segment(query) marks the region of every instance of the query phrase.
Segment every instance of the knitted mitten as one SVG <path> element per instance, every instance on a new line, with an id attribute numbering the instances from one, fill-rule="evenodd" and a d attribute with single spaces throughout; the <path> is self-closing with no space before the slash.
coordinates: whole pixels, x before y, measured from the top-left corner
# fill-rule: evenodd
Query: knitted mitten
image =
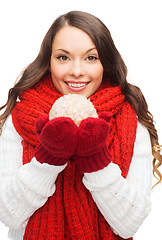
<path id="1" fill-rule="evenodd" d="M 43 115 L 45 116 L 41 117 L 37 120 L 36 127 L 36 132 L 40 142 L 40 144 L 36 147 L 35 152 L 35 156 L 37 160 L 41 163 L 47 163 L 53 165 L 64 165 L 73 154 L 76 148 L 77 140 L 77 127 L 75 123 L 69 118 L 65 117 L 59 117 L 52 120 L 49 120 L 49 116 L 47 115 Z"/>
<path id="2" fill-rule="evenodd" d="M 78 136 L 77 147 L 75 153 L 74 158 L 76 161 L 78 168 L 84 173 L 97 171 L 104 168 L 105 167 L 111 162 L 111 156 L 107 147 L 106 144 L 109 132 L 109 126 L 108 122 L 110 121 L 111 117 L 109 113 L 105 112 L 101 114 L 100 114 L 99 118 L 92 118 L 90 117 L 82 121 L 79 126 L 78 131 Z"/>

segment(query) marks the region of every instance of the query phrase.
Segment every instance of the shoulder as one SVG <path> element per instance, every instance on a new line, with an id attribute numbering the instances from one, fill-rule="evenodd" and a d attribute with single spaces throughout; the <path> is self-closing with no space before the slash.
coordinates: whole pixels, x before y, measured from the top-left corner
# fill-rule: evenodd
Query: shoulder
<path id="1" fill-rule="evenodd" d="M 13 138 L 18 140 L 21 141 L 22 139 L 18 133 L 17 132 L 14 126 L 12 120 L 12 118 L 11 113 L 6 120 L 4 124 L 2 129 L 2 133 L 1 138 L 6 138 L 6 137 L 10 139 L 14 139 Z"/>
<path id="2" fill-rule="evenodd" d="M 15 169 L 22 165 L 22 139 L 16 131 L 13 125 L 11 115 L 9 115 L 3 126 L 2 133 L 0 137 L 0 175 L 3 174 L 7 174 L 10 172 L 15 171 Z"/>
<path id="3" fill-rule="evenodd" d="M 139 145 L 137 146 L 139 147 L 145 145 L 149 147 L 151 147 L 151 141 L 149 132 L 147 128 L 142 124 L 138 121 L 137 122 L 137 128 L 136 137 L 135 146 Z"/>

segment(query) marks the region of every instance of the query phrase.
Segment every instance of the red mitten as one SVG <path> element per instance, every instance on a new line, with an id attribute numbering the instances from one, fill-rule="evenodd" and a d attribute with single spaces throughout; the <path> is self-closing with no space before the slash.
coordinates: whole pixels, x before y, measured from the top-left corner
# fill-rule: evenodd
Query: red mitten
<path id="1" fill-rule="evenodd" d="M 75 153 L 74 158 L 76 161 L 78 167 L 81 171 L 85 173 L 88 172 L 92 172 L 100 170 L 107 166 L 111 161 L 111 155 L 106 145 L 107 140 L 109 132 L 109 126 L 108 122 L 109 122 L 111 118 L 110 114 L 105 112 L 100 115 L 99 118 L 92 118 L 90 117 L 82 121 L 78 129 L 78 138 L 77 147 Z"/>
<path id="2" fill-rule="evenodd" d="M 38 137 L 40 141 L 40 144 L 36 147 L 35 152 L 35 156 L 38 161 L 42 163 L 48 163 L 52 165 L 64 165 L 72 155 L 73 155 L 76 148 L 77 140 L 77 126 L 74 122 L 74 121 L 69 118 L 65 117 L 59 117 L 52 120 L 49 120 L 49 119 L 48 115 L 44 115 L 44 116 L 38 119 L 36 125 L 36 132 Z"/>

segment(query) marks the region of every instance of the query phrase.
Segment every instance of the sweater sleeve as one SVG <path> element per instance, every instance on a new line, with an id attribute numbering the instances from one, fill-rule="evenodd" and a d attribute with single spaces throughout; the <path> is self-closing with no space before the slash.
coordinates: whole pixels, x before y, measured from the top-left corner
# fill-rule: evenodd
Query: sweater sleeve
<path id="1" fill-rule="evenodd" d="M 152 160 L 151 143 L 149 134 L 146 128 L 138 122 L 137 129 L 136 139 L 134 148 L 134 152 L 128 175 L 126 179 L 122 177 L 120 169 L 117 164 L 111 163 L 106 167 L 99 171 L 91 173 L 85 173 L 83 178 L 83 182 L 86 187 L 91 193 L 94 200 L 100 211 L 113 230 L 115 234 L 116 234 L 125 239 L 132 237 L 136 232 L 141 225 L 151 209 L 150 196 L 151 191 L 152 177 L 152 168 L 151 164 Z"/>
<path id="2" fill-rule="evenodd" d="M 59 173 L 64 169 L 66 165 L 62 166 L 53 166 L 46 164 L 40 164 L 34 157 L 30 163 L 23 165 L 22 162 L 22 151 L 21 138 L 16 131 L 13 125 L 11 116 L 9 116 L 4 125 L 2 133 L 0 137 L 0 220 L 6 225 L 10 228 L 17 229 L 24 228 L 30 216 L 39 208 L 44 205 L 47 200 L 49 196 L 53 195 L 55 191 L 55 181 Z"/>

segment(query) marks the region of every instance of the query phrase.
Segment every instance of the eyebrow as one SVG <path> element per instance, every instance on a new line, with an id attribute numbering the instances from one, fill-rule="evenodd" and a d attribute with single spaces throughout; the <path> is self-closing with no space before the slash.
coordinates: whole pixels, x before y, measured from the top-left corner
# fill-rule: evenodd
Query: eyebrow
<path id="1" fill-rule="evenodd" d="M 57 51 L 62 51 L 68 54 L 70 53 L 70 52 L 64 49 L 60 48 L 56 49 L 55 48 L 54 52 Z M 96 49 L 98 48 L 94 47 L 89 49 L 84 53 L 87 53 L 93 50 L 98 50 Z"/>

